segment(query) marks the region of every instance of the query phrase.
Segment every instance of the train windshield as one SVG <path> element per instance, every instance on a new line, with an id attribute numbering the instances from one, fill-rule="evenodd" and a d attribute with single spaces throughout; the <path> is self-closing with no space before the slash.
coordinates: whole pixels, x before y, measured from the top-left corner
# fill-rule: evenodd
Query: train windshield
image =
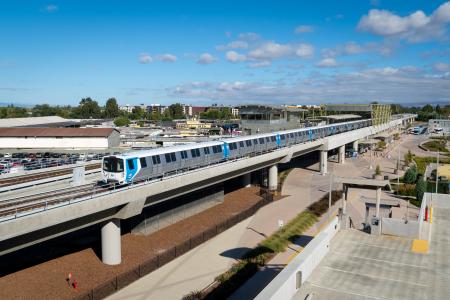
<path id="1" fill-rule="evenodd" d="M 113 172 L 117 173 L 119 172 L 123 172 L 124 168 L 124 166 L 123 159 L 117 158 L 112 156 L 110 157 L 105 157 L 103 163 L 103 170 L 109 172 Z"/>

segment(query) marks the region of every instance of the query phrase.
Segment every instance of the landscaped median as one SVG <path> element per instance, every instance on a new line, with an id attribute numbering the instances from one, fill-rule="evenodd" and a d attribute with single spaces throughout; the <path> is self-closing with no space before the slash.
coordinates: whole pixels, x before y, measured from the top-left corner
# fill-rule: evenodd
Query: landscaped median
<path id="1" fill-rule="evenodd" d="M 184 300 L 195 299 L 224 299 L 228 297 L 232 294 L 258 271 L 262 267 L 272 259 L 277 254 L 285 251 L 289 244 L 306 231 L 319 220 L 322 215 L 328 211 L 329 194 L 328 193 L 319 200 L 312 204 L 304 211 L 300 213 L 288 223 L 276 232 L 258 244 L 258 246 L 251 250 L 227 271 L 216 278 L 214 283 L 202 291 L 195 291 L 183 297 Z M 332 191 L 332 205 L 342 198 L 342 191 Z"/>

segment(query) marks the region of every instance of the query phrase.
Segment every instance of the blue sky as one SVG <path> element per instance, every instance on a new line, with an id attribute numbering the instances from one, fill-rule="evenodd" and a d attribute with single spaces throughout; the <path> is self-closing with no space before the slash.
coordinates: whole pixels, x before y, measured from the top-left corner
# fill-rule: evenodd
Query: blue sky
<path id="1" fill-rule="evenodd" d="M 82 97 L 90 96 L 102 104 L 110 97 L 116 97 L 120 104 L 158 103 L 217 104 L 232 105 L 251 103 L 274 104 L 297 104 L 381 101 L 399 103 L 435 103 L 450 102 L 450 40 L 448 32 L 450 21 L 450 2 L 427 0 L 420 1 L 382 0 L 324 1 L 70 1 L 0 1 L 0 103 L 33 104 L 45 103 L 76 105 Z"/>

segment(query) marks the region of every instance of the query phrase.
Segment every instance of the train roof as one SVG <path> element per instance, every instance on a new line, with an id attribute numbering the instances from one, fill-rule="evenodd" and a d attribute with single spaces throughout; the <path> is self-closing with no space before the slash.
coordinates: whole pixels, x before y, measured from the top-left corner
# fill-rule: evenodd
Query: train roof
<path id="1" fill-rule="evenodd" d="M 199 148 L 214 146 L 218 145 L 222 145 L 223 143 L 219 141 L 210 141 L 212 142 L 207 142 L 193 143 L 182 145 L 178 145 L 166 147 L 162 147 L 146 150 L 136 151 L 124 153 L 120 155 L 115 155 L 116 157 L 121 156 L 127 157 L 140 156 L 149 156 L 162 154 L 181 151 L 189 150 Z"/>
<path id="2" fill-rule="evenodd" d="M 263 133 L 261 134 L 249 135 L 236 137 L 223 139 L 221 141 L 229 143 L 243 141 L 247 140 L 251 140 L 259 138 L 269 137 L 275 135 L 275 133 Z"/>

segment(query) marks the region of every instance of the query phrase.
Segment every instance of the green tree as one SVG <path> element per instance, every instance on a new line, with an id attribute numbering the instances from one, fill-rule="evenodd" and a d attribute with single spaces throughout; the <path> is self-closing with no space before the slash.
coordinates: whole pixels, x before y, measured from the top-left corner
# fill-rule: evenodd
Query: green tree
<path id="1" fill-rule="evenodd" d="M 9 105 L 6 107 L 1 107 L 0 110 L 0 118 L 11 118 L 28 117 L 28 114 L 27 109 L 20 107 L 16 107 L 13 105 Z"/>
<path id="2" fill-rule="evenodd" d="M 151 113 L 150 112 L 149 119 L 156 122 L 162 120 L 162 116 L 159 111 L 155 111 Z"/>
<path id="3" fill-rule="evenodd" d="M 426 105 L 421 109 L 423 112 L 430 113 L 434 111 L 433 106 L 429 104 Z"/>
<path id="4" fill-rule="evenodd" d="M 79 106 L 77 107 L 75 111 L 75 115 L 79 118 L 89 119 L 90 118 L 98 118 L 100 117 L 100 113 L 101 111 L 97 101 L 93 100 L 89 97 L 87 98 L 83 98 L 80 102 Z"/>
<path id="5" fill-rule="evenodd" d="M 183 113 L 183 107 L 180 103 L 177 103 L 170 105 L 168 108 L 171 118 L 176 119 L 181 119 L 185 117 Z"/>
<path id="6" fill-rule="evenodd" d="M 415 191 L 416 199 L 418 200 L 422 200 L 424 194 L 426 190 L 426 184 L 425 179 L 424 181 L 422 177 L 420 177 L 417 182 L 415 187 Z"/>
<path id="7" fill-rule="evenodd" d="M 379 165 L 377 165 L 375 171 L 375 175 L 379 176 L 379 175 L 383 174 L 381 172 L 381 169 Z"/>
<path id="8" fill-rule="evenodd" d="M 416 182 L 417 178 L 417 170 L 415 166 L 413 166 L 406 171 L 403 179 L 404 183 L 412 184 Z"/>
<path id="9" fill-rule="evenodd" d="M 130 124 L 130 121 L 128 117 L 124 116 L 120 116 L 118 117 L 114 120 L 115 127 L 116 126 L 120 127 L 127 126 Z"/>
<path id="10" fill-rule="evenodd" d="M 145 112 L 140 106 L 135 106 L 137 107 L 133 108 L 131 115 L 130 114 L 131 119 L 135 120 L 139 120 L 144 118 Z"/>
<path id="11" fill-rule="evenodd" d="M 109 98 L 106 103 L 105 108 L 105 118 L 111 119 L 119 116 L 119 108 L 117 102 L 115 98 Z"/>

